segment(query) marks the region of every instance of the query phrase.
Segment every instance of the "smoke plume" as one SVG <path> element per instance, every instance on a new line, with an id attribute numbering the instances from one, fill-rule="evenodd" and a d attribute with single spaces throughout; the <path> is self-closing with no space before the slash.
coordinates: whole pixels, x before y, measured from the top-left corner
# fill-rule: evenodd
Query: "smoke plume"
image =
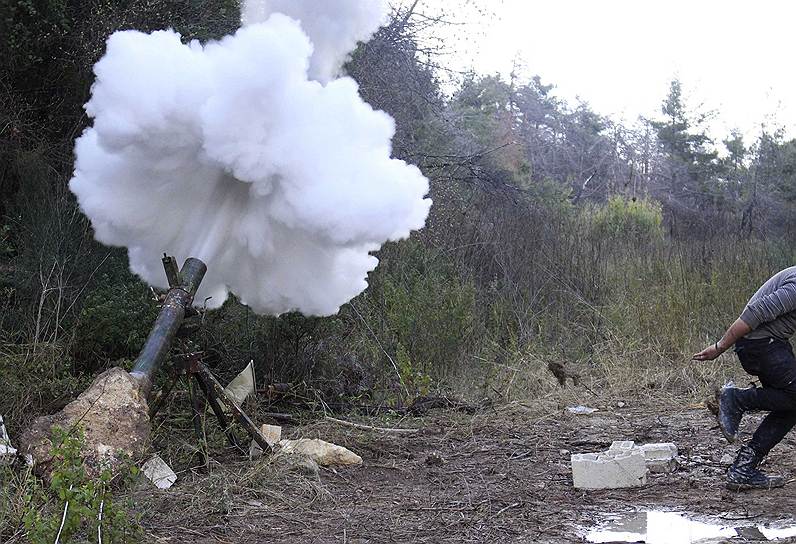
<path id="1" fill-rule="evenodd" d="M 386 5 L 384 0 L 338 0 L 332 1 L 320 0 L 250 0 L 242 6 L 242 22 L 244 26 L 265 21 L 272 13 L 281 13 L 299 21 L 304 31 L 309 37 L 313 47 L 308 73 L 310 78 L 325 83 L 332 79 L 338 72 L 348 55 L 360 41 L 366 41 L 378 28 L 384 22 Z"/>
<path id="2" fill-rule="evenodd" d="M 312 315 L 328 315 L 366 288 L 366 276 L 378 263 L 370 253 L 386 241 L 402 239 L 423 226 L 429 209 L 428 182 L 416 167 L 390 157 L 394 123 L 387 114 L 374 110 L 359 97 L 356 83 L 348 77 L 331 79 L 357 41 L 369 37 L 381 21 L 381 3 L 356 0 L 277 1 L 245 6 L 243 28 L 217 42 L 182 44 L 179 33 L 169 30 L 147 34 L 136 31 L 117 32 L 108 39 L 106 55 L 94 66 L 96 78 L 86 110 L 94 122 L 76 142 L 76 167 L 70 186 L 93 225 L 96 238 L 105 244 L 128 247 L 131 269 L 151 285 L 166 287 L 160 257 L 165 251 L 181 260 L 191 255 L 206 261 L 209 271 L 196 298 L 198 305 L 208 296 L 210 308 L 221 305 L 231 290 L 258 313 L 277 314 L 294 309 Z"/>

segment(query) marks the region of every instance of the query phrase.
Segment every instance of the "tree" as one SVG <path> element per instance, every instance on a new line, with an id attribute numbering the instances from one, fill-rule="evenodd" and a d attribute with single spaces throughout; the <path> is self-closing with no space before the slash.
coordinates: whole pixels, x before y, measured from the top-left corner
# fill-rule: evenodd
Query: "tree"
<path id="1" fill-rule="evenodd" d="M 669 91 L 661 106 L 662 120 L 649 121 L 656 133 L 661 159 L 658 163 L 658 171 L 655 176 L 659 181 L 657 188 L 658 197 L 666 204 L 670 229 L 674 234 L 679 218 L 683 219 L 682 232 L 703 232 L 692 228 L 696 225 L 709 230 L 711 223 L 704 217 L 706 210 L 714 209 L 716 201 L 723 189 L 716 181 L 716 176 L 719 171 L 718 154 L 712 147 L 714 141 L 707 135 L 704 125 L 710 115 L 688 111 L 684 101 L 681 82 L 675 78 L 670 82 Z"/>

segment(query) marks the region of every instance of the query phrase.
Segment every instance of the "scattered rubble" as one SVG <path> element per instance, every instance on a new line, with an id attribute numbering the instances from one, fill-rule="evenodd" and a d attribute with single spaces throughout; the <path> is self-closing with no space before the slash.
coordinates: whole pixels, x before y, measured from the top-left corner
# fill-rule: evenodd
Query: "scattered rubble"
<path id="1" fill-rule="evenodd" d="M 293 440 L 281 439 L 281 426 L 262 424 L 261 432 L 270 446 L 279 453 L 296 458 L 292 463 L 303 471 L 309 474 L 317 474 L 319 466 L 344 465 L 357 465 L 362 463 L 361 457 L 344 447 L 318 439 L 299 439 Z M 262 448 L 252 439 L 249 450 L 250 461 L 262 457 L 263 453 Z"/>
<path id="2" fill-rule="evenodd" d="M 265 424 L 261 425 L 261 433 L 264 437 L 266 441 L 271 447 L 275 447 L 279 443 L 281 439 L 281 426 Z"/>
<path id="3" fill-rule="evenodd" d="M 112 471 L 121 467 L 127 459 L 139 458 L 145 452 L 151 430 L 147 403 L 141 391 L 139 382 L 121 368 L 114 367 L 99 375 L 89 388 L 57 414 L 37 418 L 28 430 L 21 434 L 19 452 L 32 458 L 36 472 L 44 476 L 49 474 L 52 462 L 52 431 L 55 426 L 67 431 L 81 428 L 84 434 L 83 454 L 87 474 L 97 477 L 106 467 Z"/>
<path id="4" fill-rule="evenodd" d="M 0 416 L 0 464 L 9 464 L 13 462 L 17 454 L 17 450 L 12 447 L 9 435 L 6 430 L 2 416 Z"/>
<path id="5" fill-rule="evenodd" d="M 676 445 L 672 443 L 655 443 L 638 446 L 632 441 L 614 441 L 606 452 L 598 453 L 571 454 L 571 461 L 574 487 L 581 489 L 607 489 L 631 487 L 638 487 L 646 484 L 646 472 L 661 473 L 673 472 L 678 466 L 676 457 L 678 453 Z"/>
<path id="6" fill-rule="evenodd" d="M 142 466 L 142 472 L 154 485 L 160 489 L 168 489 L 176 482 L 177 476 L 174 472 L 165 462 L 161 457 L 155 455 Z"/>

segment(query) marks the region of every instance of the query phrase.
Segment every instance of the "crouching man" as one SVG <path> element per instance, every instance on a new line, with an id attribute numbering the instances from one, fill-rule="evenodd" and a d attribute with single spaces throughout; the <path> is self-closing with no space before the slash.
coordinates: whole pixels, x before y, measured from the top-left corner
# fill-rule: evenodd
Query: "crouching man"
<path id="1" fill-rule="evenodd" d="M 762 386 L 743 389 L 727 386 L 720 391 L 718 420 L 721 431 L 730 443 L 736 440 L 740 422 L 745 412 L 758 410 L 769 412 L 757 429 L 748 444 L 742 446 L 727 475 L 727 488 L 734 490 L 781 487 L 785 482 L 782 476 L 767 476 L 758 469 L 760 463 L 773 447 L 781 441 L 796 424 L 796 359 L 788 339 L 796 332 L 796 266 L 781 271 L 764 283 L 748 302 L 739 319 L 734 322 L 719 341 L 693 356 L 698 361 L 713 360 L 732 346 L 746 372 L 758 378 Z"/>

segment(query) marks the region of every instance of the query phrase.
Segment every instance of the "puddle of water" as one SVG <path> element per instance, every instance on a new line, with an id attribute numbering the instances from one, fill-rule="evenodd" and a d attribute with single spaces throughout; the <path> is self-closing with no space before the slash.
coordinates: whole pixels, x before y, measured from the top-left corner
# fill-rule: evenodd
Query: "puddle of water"
<path id="1" fill-rule="evenodd" d="M 796 527 L 778 528 L 770 528 L 758 527 L 761 532 L 767 539 L 772 540 L 782 539 L 796 537 Z"/>
<path id="2" fill-rule="evenodd" d="M 758 532 L 767 539 L 772 541 L 796 536 L 796 526 L 772 528 L 761 526 L 750 526 L 738 528 L 725 524 L 707 523 L 690 519 L 679 513 L 658 511 L 649 511 L 622 517 L 612 517 L 602 528 L 590 531 L 586 536 L 587 541 L 597 544 L 618 542 L 656 544 L 693 544 L 719 538 L 731 538 L 750 531 Z"/>

